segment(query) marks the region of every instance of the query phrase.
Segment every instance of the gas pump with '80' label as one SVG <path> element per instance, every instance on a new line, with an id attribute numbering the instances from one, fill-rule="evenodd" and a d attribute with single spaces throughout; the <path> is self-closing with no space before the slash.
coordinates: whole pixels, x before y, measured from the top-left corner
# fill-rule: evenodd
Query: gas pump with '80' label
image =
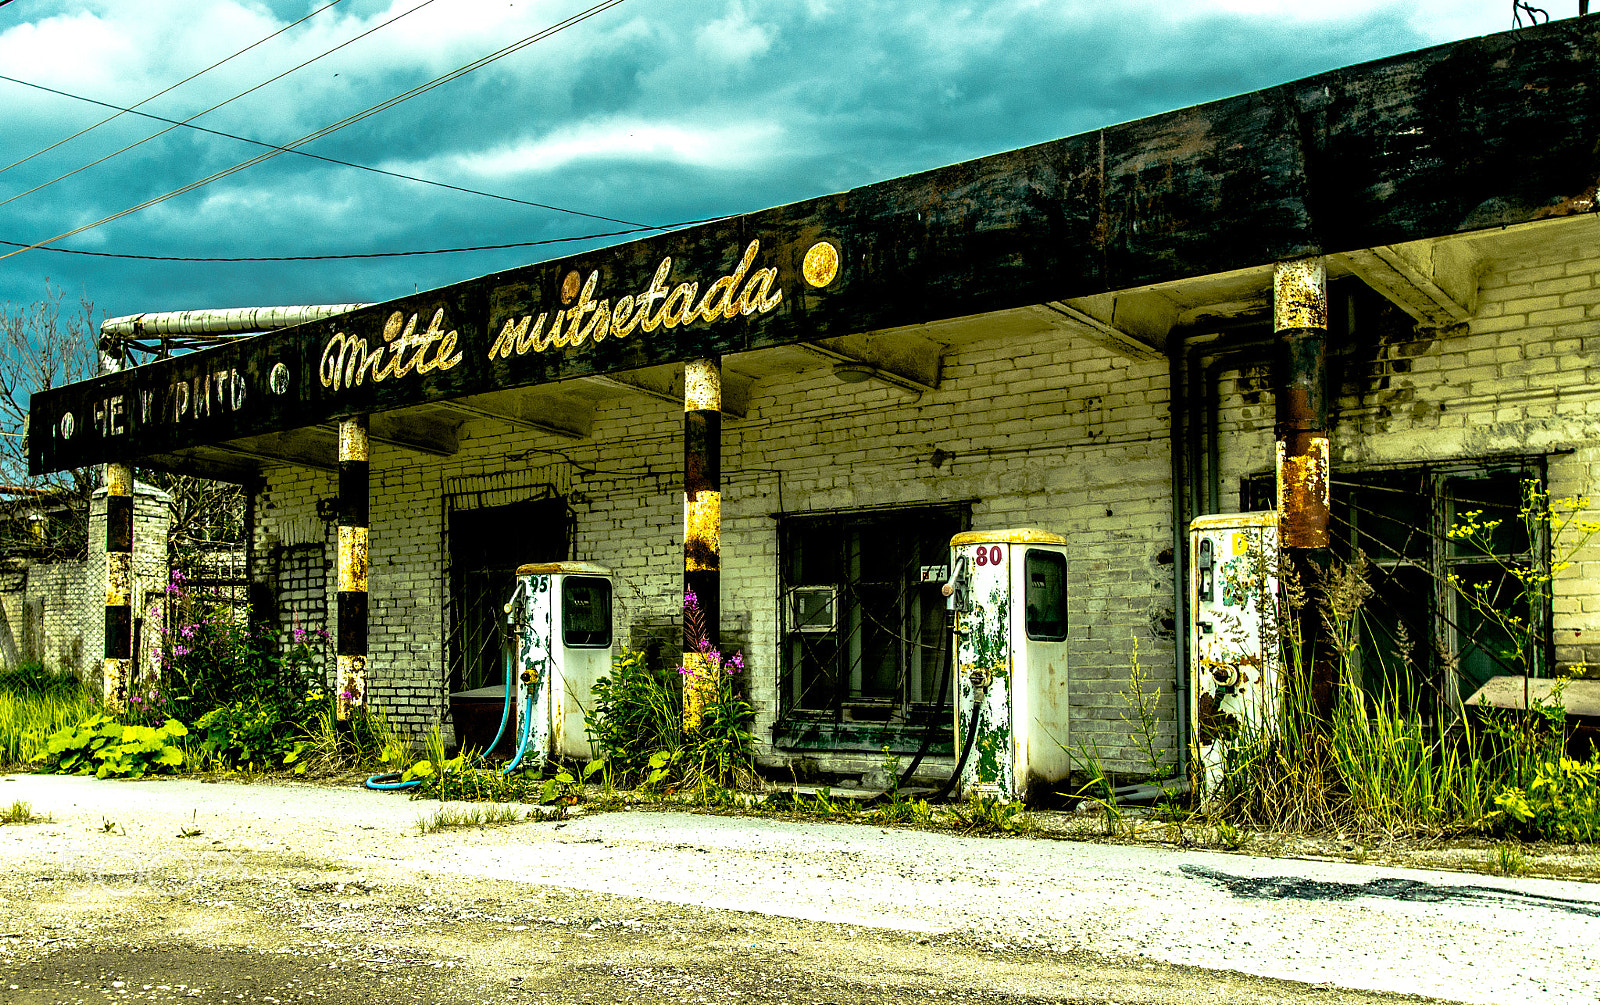
<path id="1" fill-rule="evenodd" d="M 1067 749 L 1069 711 L 1067 649 L 1068 623 L 1066 540 L 1058 534 L 1034 529 L 958 533 L 951 541 L 951 578 L 945 590 L 956 636 L 955 736 L 958 744 L 957 790 L 960 797 L 991 796 L 1007 801 L 1034 798 L 1071 772 Z"/>

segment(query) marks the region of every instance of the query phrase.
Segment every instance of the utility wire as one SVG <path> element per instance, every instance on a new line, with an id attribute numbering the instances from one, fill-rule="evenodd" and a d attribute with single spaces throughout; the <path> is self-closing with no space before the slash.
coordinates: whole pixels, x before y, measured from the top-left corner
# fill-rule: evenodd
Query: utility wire
<path id="1" fill-rule="evenodd" d="M 73 255 L 136 260 L 221 263 L 242 262 L 306 261 L 383 258 L 432 255 L 526 247 L 575 242 L 621 236 L 648 231 L 663 231 L 710 222 L 726 217 L 715 217 L 664 225 L 644 226 L 623 230 L 512 243 L 439 249 L 382 252 L 287 256 L 254 256 L 222 257 L 146 255 L 113 253 L 39 246 L 37 250 Z M 17 242 L 0 240 L 0 244 L 27 250 L 27 246 Z"/>
<path id="2" fill-rule="evenodd" d="M 291 149 L 323 137 L 444 84 L 620 4 L 625 0 L 603 0 L 603 2 L 547 28 L 428 82 L 289 143 L 283 149 Z M 1 260 L 89 230 L 196 189 L 276 156 L 284 150 L 272 150 L 109 216 L 23 248 L 0 255 Z"/>
<path id="3" fill-rule="evenodd" d="M 343 0 L 332 0 L 301 18 L 213 64 L 126 108 L 96 101 L 92 103 L 118 109 L 114 114 L 44 148 L 0 168 L 0 173 L 7 171 L 84 135 L 156 99 L 282 34 L 337 4 Z M 40 87 L 50 92 L 54 89 Z M 53 91 L 59 95 L 65 92 Z M 88 101 L 93 99 L 79 99 Z"/>
<path id="4" fill-rule="evenodd" d="M 332 164 L 451 190 L 561 213 L 612 222 L 617 222 L 644 229 L 660 229 L 642 223 L 616 219 L 595 214 L 474 189 L 316 154 L 308 151 L 287 148 L 263 141 L 197 125 L 188 120 L 180 121 L 145 112 L 136 111 L 137 105 L 119 111 L 166 123 L 280 152 L 285 152 Z M 120 107 L 105 102 L 0 74 L 1 80 L 109 108 Z"/>
<path id="5" fill-rule="evenodd" d="M 72 170 L 64 174 L 0 201 L 2 206 L 64 180 L 161 136 L 184 124 L 211 112 L 266 86 L 363 38 L 368 36 L 434 2 L 434 0 L 422 0 L 416 6 L 324 52 L 219 103 L 192 115 L 184 120 Z"/>

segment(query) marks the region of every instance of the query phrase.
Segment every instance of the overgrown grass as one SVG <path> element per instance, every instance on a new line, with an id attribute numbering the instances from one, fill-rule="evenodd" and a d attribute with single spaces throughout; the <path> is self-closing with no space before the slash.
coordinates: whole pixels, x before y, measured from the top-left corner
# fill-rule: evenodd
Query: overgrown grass
<path id="1" fill-rule="evenodd" d="M 26 764 L 42 749 L 46 738 L 57 730 L 88 718 L 98 710 L 98 703 L 89 690 L 71 674 L 53 674 L 35 666 L 0 673 L 0 766 L 18 766 Z"/>
<path id="2" fill-rule="evenodd" d="M 495 803 L 461 806 L 442 806 L 432 814 L 419 817 L 418 828 L 421 834 L 435 833 L 446 829 L 504 825 L 522 822 L 531 816 L 527 811 L 519 807 Z M 548 819 L 546 815 L 540 813 L 540 819 Z"/>
<path id="3" fill-rule="evenodd" d="M 1313 704 L 1309 682 L 1314 657 L 1285 618 L 1285 666 L 1277 727 L 1269 736 L 1236 736 L 1221 792 L 1213 793 L 1215 816 L 1232 824 L 1285 832 L 1344 832 L 1389 834 L 1508 833 L 1530 838 L 1586 842 L 1600 838 L 1600 754 L 1583 763 L 1565 757 L 1568 733 L 1558 685 L 1554 699 L 1525 712 L 1450 707 L 1441 695 L 1425 701 L 1411 664 L 1398 668 L 1387 687 L 1376 693 L 1361 688 L 1353 632 L 1364 597 L 1362 561 L 1330 570 L 1317 598 L 1338 677 L 1331 708 L 1325 714 Z M 1285 592 L 1291 606 L 1312 602 L 1290 581 Z"/>
<path id="4" fill-rule="evenodd" d="M 49 818 L 34 815 L 31 804 L 21 800 L 16 800 L 8 807 L 0 808 L 0 825 L 13 824 L 24 824 L 36 822 L 49 822 Z"/>

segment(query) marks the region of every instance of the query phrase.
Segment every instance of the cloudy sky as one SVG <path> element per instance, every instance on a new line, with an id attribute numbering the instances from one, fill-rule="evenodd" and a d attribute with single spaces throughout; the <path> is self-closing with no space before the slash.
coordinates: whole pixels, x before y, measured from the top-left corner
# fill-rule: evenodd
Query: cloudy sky
<path id="1" fill-rule="evenodd" d="M 1354 0 L 1320 5 L 1282 0 L 1191 0 L 1181 3 L 1014 0 L 623 0 L 574 25 L 300 147 L 308 153 L 490 194 L 472 194 L 286 153 L 52 244 L 55 248 L 115 254 L 209 258 L 348 255 L 585 238 L 590 246 L 623 239 L 592 235 L 755 210 L 1284 82 L 1332 68 L 1511 27 L 1510 0 Z M 312 59 L 310 63 L 193 120 L 194 125 L 270 144 L 291 144 L 581 13 L 600 0 L 12 0 L 0 6 L 0 75 L 0 131 L 0 254 L 97 222 L 258 156 L 263 146 L 181 127 L 117 154 L 168 125 L 129 114 L 27 159 L 113 113 L 103 105 L 131 106 L 257 42 L 256 47 L 139 107 L 150 114 L 182 121 Z M 33 302 L 50 281 L 109 316 L 155 310 L 381 300 L 560 255 L 579 243 L 413 257 L 251 262 L 155 261 L 32 250 L 0 260 L 0 301 Z M 1556 17 L 1575 14 L 1577 0 L 1561 0 Z"/>

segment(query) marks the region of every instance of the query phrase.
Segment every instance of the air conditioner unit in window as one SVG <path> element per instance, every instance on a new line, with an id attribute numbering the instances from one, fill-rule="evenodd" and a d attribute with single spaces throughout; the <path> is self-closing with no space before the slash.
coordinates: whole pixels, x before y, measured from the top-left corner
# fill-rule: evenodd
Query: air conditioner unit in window
<path id="1" fill-rule="evenodd" d="M 833 586 L 806 586 L 792 589 L 789 610 L 789 631 L 804 633 L 828 633 L 836 630 L 837 614 L 837 588 Z"/>

